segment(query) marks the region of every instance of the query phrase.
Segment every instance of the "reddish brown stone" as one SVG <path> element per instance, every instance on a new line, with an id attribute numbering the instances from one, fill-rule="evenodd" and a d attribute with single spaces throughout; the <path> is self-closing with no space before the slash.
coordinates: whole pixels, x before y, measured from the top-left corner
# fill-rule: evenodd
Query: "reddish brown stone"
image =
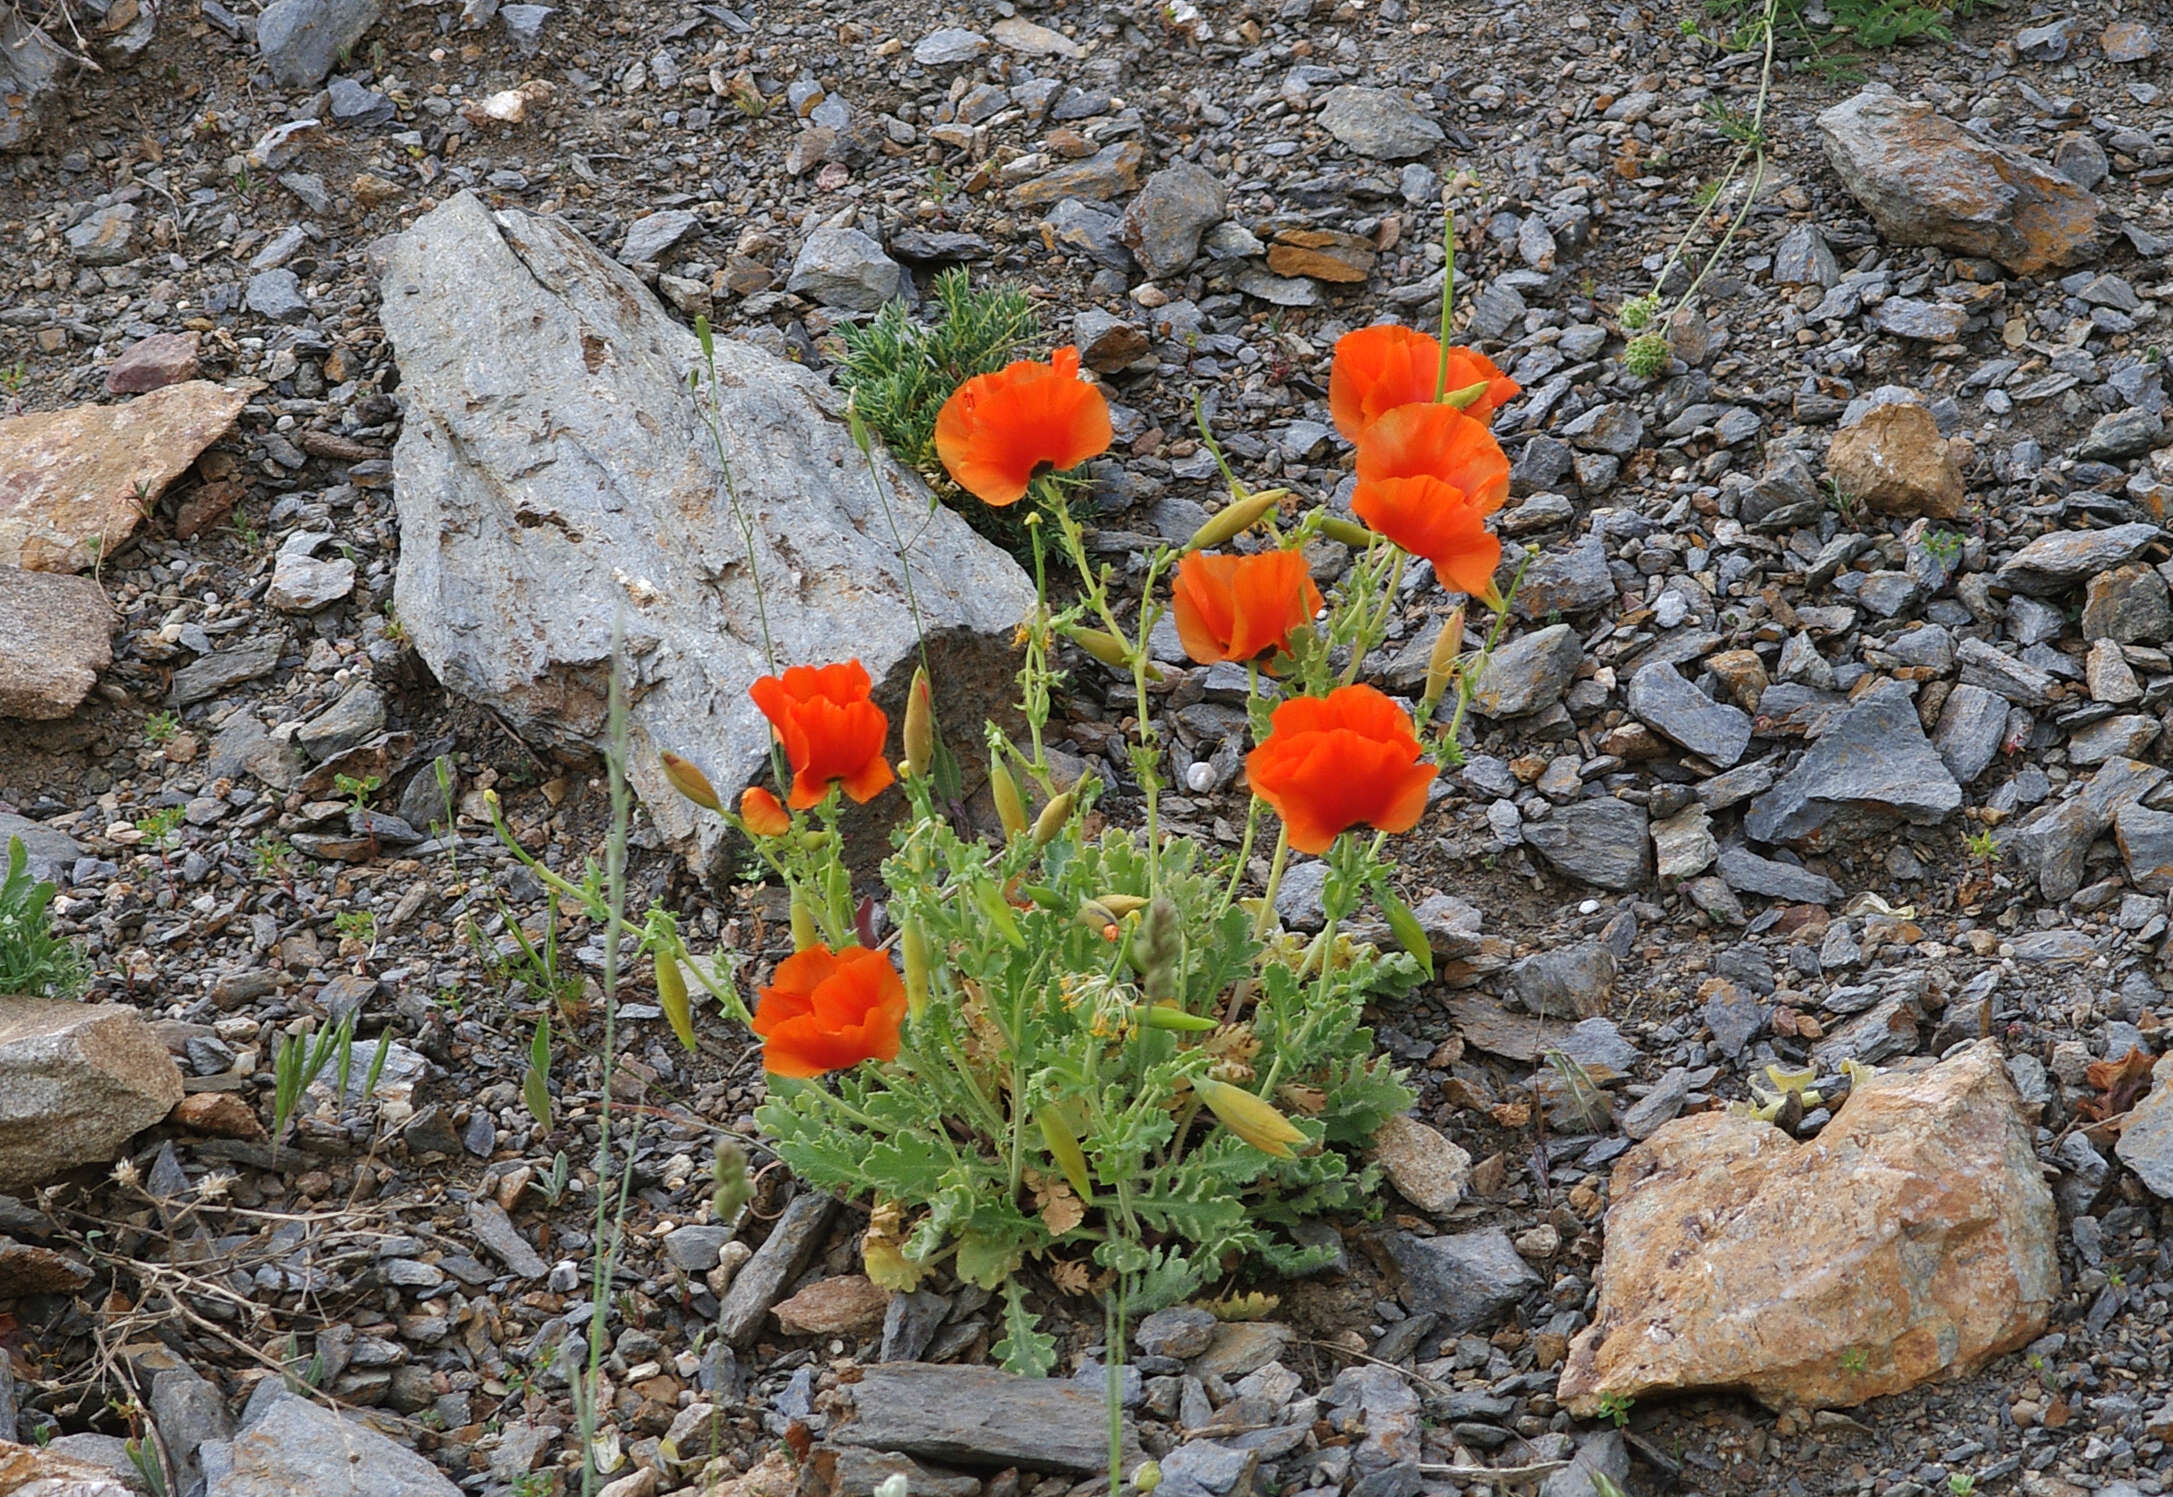
<path id="1" fill-rule="evenodd" d="M 192 332 L 183 334 L 161 333 L 151 335 L 125 349 L 108 371 L 105 384 L 107 393 L 117 395 L 145 393 L 195 378 L 199 371 L 198 335 Z"/>

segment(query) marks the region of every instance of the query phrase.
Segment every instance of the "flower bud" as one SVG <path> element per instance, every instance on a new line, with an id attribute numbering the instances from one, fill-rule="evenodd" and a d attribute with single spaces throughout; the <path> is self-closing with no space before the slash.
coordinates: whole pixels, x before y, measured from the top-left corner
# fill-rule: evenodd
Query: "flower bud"
<path id="1" fill-rule="evenodd" d="M 1082 1201 L 1091 1200 L 1092 1192 L 1087 1163 L 1080 1145 L 1072 1130 L 1055 1106 L 1046 1104 L 1036 1110 L 1035 1118 L 1051 1156 Z"/>
<path id="2" fill-rule="evenodd" d="M 660 951 L 655 958 L 655 980 L 659 998 L 659 1005 L 674 1033 L 685 1049 L 691 1053 L 697 1049 L 697 1040 L 692 1021 L 689 993 L 683 976 L 671 955 Z"/>
<path id="3" fill-rule="evenodd" d="M 773 793 L 761 786 L 752 786 L 743 792 L 739 805 L 739 812 L 749 831 L 757 836 L 772 837 L 785 835 L 792 828 L 789 815 Z"/>
<path id="4" fill-rule="evenodd" d="M 1325 538 L 1338 542 L 1354 549 L 1363 549 L 1370 545 L 1375 538 L 1372 532 L 1354 522 L 1337 517 L 1327 517 L 1320 522 L 1319 533 Z"/>
<path id="5" fill-rule="evenodd" d="M 1094 658 L 1115 668 L 1130 669 L 1132 662 L 1131 646 L 1117 636 L 1106 631 L 1082 626 L 1069 629 L 1068 636 L 1072 642 Z"/>
<path id="6" fill-rule="evenodd" d="M 1238 1087 L 1202 1075 L 1191 1079 L 1193 1091 L 1224 1125 L 1243 1141 L 1269 1154 L 1283 1158 L 1294 1157 L 1290 1145 L 1305 1142 L 1305 1136 L 1274 1106 L 1255 1094 Z"/>
<path id="7" fill-rule="evenodd" d="M 1233 501 L 1199 527 L 1186 544 L 1185 550 L 1201 550 L 1227 543 L 1275 510 L 1288 491 L 1284 489 L 1270 489 L 1256 492 Z"/>
<path id="8" fill-rule="evenodd" d="M 720 813 L 723 808 L 714 788 L 704 773 L 688 760 L 667 751 L 661 754 L 661 762 L 668 782 L 685 798 L 706 809 Z"/>
<path id="9" fill-rule="evenodd" d="M 1120 893 L 1105 893 L 1095 896 L 1095 902 L 1104 907 L 1116 917 L 1121 918 L 1144 908 L 1148 902 L 1147 897 Z"/>
<path id="10" fill-rule="evenodd" d="M 1183 1033 L 1198 1033 L 1212 1031 L 1218 1023 L 1213 1017 L 1190 1014 L 1174 1001 L 1160 1001 L 1148 1005 L 1144 1011 L 1143 1020 L 1145 1027 Z"/>
<path id="11" fill-rule="evenodd" d="M 1145 1497 L 1154 1492 L 1162 1484 L 1162 1472 L 1158 1463 L 1149 1459 L 1136 1467 L 1131 1476 L 1131 1482 L 1135 1491 Z"/>
<path id="12" fill-rule="evenodd" d="M 927 773 L 933 761 L 935 743 L 931 689 L 926 669 L 916 668 L 908 692 L 902 733 L 903 767 L 909 775 L 917 777 Z"/>
<path id="13" fill-rule="evenodd" d="M 919 920 L 908 917 L 902 926 L 900 941 L 909 1016 L 915 1023 L 919 1022 L 925 1010 L 931 990 L 930 962 L 926 936 Z"/>
<path id="14" fill-rule="evenodd" d="M 1029 826 L 1024 807 L 1016 782 L 999 758 L 992 758 L 989 777 L 991 793 L 1002 826 L 1007 836 L 1025 833 Z"/>
<path id="15" fill-rule="evenodd" d="M 1423 698 L 1426 702 L 1439 702 L 1454 675 L 1457 662 L 1462 650 L 1464 631 L 1464 609 L 1460 603 L 1446 618 L 1429 656 Z"/>
<path id="16" fill-rule="evenodd" d="M 806 950 L 820 941 L 820 933 L 812 901 L 805 891 L 795 887 L 791 893 L 789 908 L 791 930 L 795 952 Z"/>
<path id="17" fill-rule="evenodd" d="M 1120 916 L 1098 900 L 1084 898 L 1080 903 L 1077 914 L 1078 919 L 1089 928 L 1101 934 L 1104 939 L 1113 941 L 1118 937 Z"/>
<path id="18" fill-rule="evenodd" d="M 1052 798 L 1037 816 L 1032 829 L 1033 840 L 1037 846 L 1045 846 L 1059 834 L 1068 820 L 1075 802 L 1075 794 L 1070 791 L 1065 791 Z"/>
<path id="19" fill-rule="evenodd" d="M 1451 405 L 1461 410 L 1466 409 L 1485 395 L 1489 388 L 1489 383 L 1483 380 L 1458 390 L 1445 392 L 1441 398 L 1443 403 Z"/>

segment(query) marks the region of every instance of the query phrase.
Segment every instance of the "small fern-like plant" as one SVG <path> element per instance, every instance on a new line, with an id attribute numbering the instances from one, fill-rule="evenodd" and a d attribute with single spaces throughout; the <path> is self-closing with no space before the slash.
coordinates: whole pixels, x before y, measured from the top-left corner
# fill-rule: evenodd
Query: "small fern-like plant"
<path id="1" fill-rule="evenodd" d="M 956 267 L 937 276 L 931 296 L 941 315 L 933 324 L 917 320 L 902 301 L 892 301 L 865 325 L 841 328 L 847 351 L 838 376 L 859 417 L 900 463 L 920 473 L 946 502 L 964 497 L 945 472 L 933 446 L 936 417 L 946 399 L 966 379 L 1002 368 L 1040 335 L 1039 319 L 1028 296 L 1013 288 L 975 289 L 964 269 Z M 1015 553 L 1023 542 L 1021 517 L 1013 512 L 971 501 L 954 506 L 980 533 Z"/>
<path id="2" fill-rule="evenodd" d="M 81 955 L 74 943 L 52 932 L 48 907 L 58 891 L 54 883 L 33 879 L 28 872 L 28 853 L 21 837 L 9 837 L 5 877 L 0 879 L 0 993 L 50 997 L 73 997 L 83 989 L 86 975 Z"/>

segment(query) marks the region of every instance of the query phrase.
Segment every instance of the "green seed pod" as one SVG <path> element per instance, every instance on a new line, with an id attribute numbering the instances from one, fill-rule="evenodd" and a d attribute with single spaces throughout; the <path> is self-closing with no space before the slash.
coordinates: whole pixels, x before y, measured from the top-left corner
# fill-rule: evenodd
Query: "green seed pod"
<path id="1" fill-rule="evenodd" d="M 1077 626 L 1067 632 L 1070 640 L 1095 659 L 1118 669 L 1130 669 L 1132 662 L 1132 651 L 1129 645 L 1117 636 L 1103 630 Z"/>
<path id="2" fill-rule="evenodd" d="M 1046 1105 L 1036 1110 L 1035 1118 L 1051 1156 L 1082 1201 L 1091 1201 L 1092 1194 L 1087 1162 L 1076 1136 L 1055 1107 Z"/>
<path id="3" fill-rule="evenodd" d="M 930 961 L 926 936 L 918 919 L 908 918 L 902 927 L 900 942 L 903 960 L 904 980 L 909 1006 L 909 1016 L 916 1025 L 924 1013 L 931 991 Z"/>
<path id="4" fill-rule="evenodd" d="M 1268 489 L 1235 500 L 1199 527 L 1186 543 L 1185 550 L 1201 550 L 1227 543 L 1275 510 L 1288 491 L 1284 489 Z"/>
<path id="5" fill-rule="evenodd" d="M 790 900 L 790 922 L 795 952 L 805 950 L 819 942 L 819 929 L 812 901 L 802 889 L 794 888 Z"/>
<path id="6" fill-rule="evenodd" d="M 909 776 L 918 777 L 927 774 L 934 758 L 934 733 L 931 688 L 925 668 L 917 668 L 909 687 L 902 732 L 903 766 Z"/>
<path id="7" fill-rule="evenodd" d="M 1217 1022 L 1213 1017 L 1191 1014 L 1172 1001 L 1151 1003 L 1144 1011 L 1143 1021 L 1146 1027 L 1182 1033 L 1200 1033 L 1215 1030 Z"/>
<path id="8" fill-rule="evenodd" d="M 667 780 L 682 796 L 705 809 L 721 812 L 723 808 L 712 784 L 701 770 L 689 761 L 673 753 L 665 752 L 659 755 Z"/>
<path id="9" fill-rule="evenodd" d="M 683 976 L 670 954 L 660 952 L 655 959 L 655 978 L 660 1006 L 674 1033 L 685 1049 L 691 1053 L 697 1049 L 697 1040 L 692 1021 L 689 993 Z"/>
<path id="10" fill-rule="evenodd" d="M 1045 846 L 1060 833 L 1070 816 L 1075 800 L 1074 792 L 1066 791 L 1049 800 L 1036 819 L 1032 829 L 1033 840 L 1037 846 Z"/>
<path id="11" fill-rule="evenodd" d="M 1359 524 L 1336 517 L 1329 517 L 1322 520 L 1319 526 L 1319 533 L 1325 538 L 1338 542 L 1354 549 L 1364 549 L 1373 542 L 1374 534 Z"/>

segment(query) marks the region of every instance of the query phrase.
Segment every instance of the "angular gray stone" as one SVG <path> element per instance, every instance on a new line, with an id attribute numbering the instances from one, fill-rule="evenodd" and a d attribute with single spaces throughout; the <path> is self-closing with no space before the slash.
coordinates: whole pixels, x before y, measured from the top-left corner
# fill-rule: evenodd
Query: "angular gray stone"
<path id="1" fill-rule="evenodd" d="M 1744 823 L 1746 834 L 1760 842 L 1793 842 L 1817 836 L 1836 821 L 1905 819 L 1914 824 L 1937 824 L 1960 807 L 1962 792 L 1923 732 L 1911 697 L 1900 682 L 1887 681 L 1866 692 L 1832 720 L 1795 769 L 1751 804 Z"/>
<path id="2" fill-rule="evenodd" d="M 990 1367 L 891 1362 L 865 1368 L 859 1381 L 844 1388 L 853 1403 L 853 1415 L 830 1429 L 832 1443 L 901 1453 L 947 1466 L 984 1470 L 1014 1467 L 1029 1471 L 1088 1475 L 1106 1469 L 1111 1447 L 1104 1398 L 1066 1381 L 1011 1376 Z M 1127 1421 L 1123 1437 L 1128 1448 L 1137 1440 Z"/>
<path id="3" fill-rule="evenodd" d="M 1968 321 L 1968 313 L 1957 305 L 1895 297 L 1883 302 L 1875 309 L 1872 320 L 1880 330 L 1898 337 L 1920 341 L 1951 343 L 1958 341 Z"/>
<path id="4" fill-rule="evenodd" d="M 1402 160 L 1428 153 L 1445 140 L 1444 130 L 1405 94 L 1387 89 L 1345 85 L 1327 91 L 1317 118 L 1319 124 L 1343 145 L 1360 155 L 1385 160 Z"/>
<path id="5" fill-rule="evenodd" d="M 1210 1312 L 1190 1306 L 1174 1306 L 1153 1312 L 1140 1321 L 1134 1334 L 1141 1354 L 1187 1360 L 1206 1351 L 1211 1342 L 1218 1322 Z"/>
<path id="6" fill-rule="evenodd" d="M 2133 563 L 2103 572 L 2089 579 L 2081 618 L 2083 637 L 2089 640 L 2109 639 L 2128 644 L 2156 644 L 2173 635 L 2173 595 L 2156 569 L 2141 563 Z"/>
<path id="7" fill-rule="evenodd" d="M 282 550 L 275 561 L 273 575 L 266 592 L 266 602 L 285 612 L 310 613 L 351 595 L 355 582 L 356 564 L 343 555 L 320 560 L 303 551 Z"/>
<path id="8" fill-rule="evenodd" d="M 0 996 L 0 1192 L 25 1191 L 78 1164 L 109 1162 L 132 1135 L 163 1120 L 182 1096 L 182 1076 L 164 1047 L 134 1008 L 43 997 Z"/>
<path id="9" fill-rule="evenodd" d="M 137 211 L 135 203 L 117 203 L 96 209 L 66 231 L 64 237 L 71 256 L 82 264 L 93 266 L 123 265 L 133 257 L 132 230 Z"/>
<path id="10" fill-rule="evenodd" d="M 1599 536 L 1589 535 L 1567 547 L 1546 549 L 1529 565 L 1513 601 L 1513 612 L 1520 618 L 1536 621 L 1557 613 L 1571 615 L 1586 613 L 1615 601 L 1616 587 L 1609 569 L 1604 542 Z"/>
<path id="11" fill-rule="evenodd" d="M 409 1497 L 459 1497 L 460 1490 L 423 1456 L 359 1421 L 348 1419 L 305 1398 L 281 1392 L 257 1408 L 255 1416 L 230 1444 L 230 1468 L 211 1479 L 206 1497 Z"/>
<path id="12" fill-rule="evenodd" d="M 210 1381 L 186 1366 L 161 1368 L 153 1376 L 150 1402 L 159 1437 L 170 1459 L 180 1468 L 183 1492 L 200 1490 L 205 1474 L 200 1454 L 206 1443 L 229 1441 L 235 1430 L 223 1395 Z"/>
<path id="13" fill-rule="evenodd" d="M 1752 739 L 1753 719 L 1739 708 L 1714 700 L 1682 677 L 1671 662 L 1653 661 L 1638 669 L 1628 687 L 1626 705 L 1631 714 L 1669 740 L 1725 770 L 1738 762 Z"/>
<path id="14" fill-rule="evenodd" d="M 1824 905 L 1838 903 L 1844 891 L 1831 879 L 1800 866 L 1765 858 L 1746 848 L 1738 846 L 1723 849 L 1717 858 L 1717 872 L 1731 889 L 1796 902 Z"/>
<path id="15" fill-rule="evenodd" d="M 357 681 L 323 710 L 304 721 L 294 735 L 297 745 L 313 758 L 322 762 L 359 745 L 383 731 L 388 716 L 383 693 L 369 681 Z"/>
<path id="16" fill-rule="evenodd" d="M 2158 412 L 2140 407 L 2128 407 L 2099 417 L 2077 448 L 2077 456 L 2086 460 L 2117 461 L 2137 457 L 2162 444 L 2166 436 L 2163 420 Z"/>
<path id="17" fill-rule="evenodd" d="M 2075 730 L 2068 740 L 2069 763 L 2078 766 L 2092 766 L 2116 759 L 2126 760 L 2138 758 L 2160 734 L 2158 718 L 2141 714 L 2127 714 L 2099 720 Z"/>
<path id="18" fill-rule="evenodd" d="M 480 1195 L 471 1199 L 468 1205 L 469 1222 L 476 1239 L 517 1276 L 531 1280 L 543 1278 L 549 1272 L 549 1266 L 537 1251 L 512 1223 L 508 1214 L 495 1200 Z"/>
<path id="19" fill-rule="evenodd" d="M 2173 1054 L 2159 1059 L 2153 1068 L 2153 1088 L 2132 1111 L 2115 1146 L 2115 1155 L 2137 1175 L 2146 1187 L 2161 1198 L 2173 1199 Z"/>
<path id="20" fill-rule="evenodd" d="M 753 1342 L 770 1310 L 822 1242 L 835 1211 L 837 1202 L 820 1192 L 804 1190 L 792 1198 L 762 1244 L 735 1275 L 718 1312 L 719 1330 L 732 1345 L 743 1347 Z"/>
<path id="21" fill-rule="evenodd" d="M 1656 855 L 1656 872 L 1663 880 L 1678 880 L 1698 875 L 1712 864 L 1719 852 L 1718 842 L 1712 832 L 1710 815 L 1703 805 L 1694 801 L 1672 816 L 1652 823 L 1650 829 Z"/>
<path id="22" fill-rule="evenodd" d="M 1955 652 L 1962 684 L 1983 689 L 2021 706 L 2040 707 L 2049 703 L 2056 680 L 2048 671 L 2007 654 L 1984 640 L 1966 636 L 1958 644 Z"/>
<path id="23" fill-rule="evenodd" d="M 796 259 L 786 288 L 794 294 L 807 296 L 824 306 L 850 311 L 873 312 L 905 293 L 905 272 L 871 236 L 849 227 L 823 227 L 811 234 Z"/>
<path id="24" fill-rule="evenodd" d="M 1831 287 L 1841 279 L 1838 264 L 1824 236 L 1814 223 L 1799 223 L 1788 229 L 1775 249 L 1772 277 L 1779 284 Z"/>
<path id="25" fill-rule="evenodd" d="M 1999 567 L 1994 580 L 2015 592 L 2039 596 L 2055 594 L 2098 573 L 2135 559 L 2165 533 L 2160 526 L 2144 522 L 2132 522 L 2100 529 L 2052 532 L 2034 539 Z"/>
<path id="26" fill-rule="evenodd" d="M 244 303 L 252 313 L 275 321 L 297 323 L 306 320 L 310 312 L 309 302 L 302 294 L 298 276 L 291 270 L 279 268 L 260 272 L 250 278 L 245 291 Z"/>
<path id="27" fill-rule="evenodd" d="M 1565 946 L 1545 948 L 1519 960 L 1510 970 L 1511 989 L 1526 1010 L 1542 1018 L 1576 1020 L 1603 1014 L 1617 977 L 1617 961 L 1612 951 L 1598 941 L 1584 941 Z"/>
<path id="28" fill-rule="evenodd" d="M 1150 278 L 1165 278 L 1182 273 L 1197 256 L 1202 236 L 1227 215 L 1227 192 L 1220 178 L 1193 162 L 1180 162 L 1151 174 L 1123 216 L 1121 236 Z"/>
<path id="29" fill-rule="evenodd" d="M 1581 414 L 1560 429 L 1559 435 L 1581 450 L 1602 453 L 1619 458 L 1626 457 L 1636 450 L 1644 437 L 1644 423 L 1630 404 L 1620 401 L 1603 403 Z"/>
<path id="30" fill-rule="evenodd" d="M 1557 624 L 1518 636 L 1495 650 L 1474 686 L 1471 709 L 1488 718 L 1513 717 L 1544 710 L 1560 701 L 1583 659 L 1583 648 L 1575 631 L 1567 624 Z"/>
<path id="31" fill-rule="evenodd" d="M 346 52 L 378 21 L 382 0 L 273 0 L 257 20 L 257 44 L 276 82 L 286 88 L 309 88 L 321 83 Z"/>
<path id="32" fill-rule="evenodd" d="M 0 566 L 0 718 L 55 720 L 68 717 L 90 691 L 100 673 L 110 665 L 113 612 L 99 583 L 92 577 Z"/>
<path id="33" fill-rule="evenodd" d="M 874 484 L 822 380 L 749 344 L 717 339 L 719 430 L 736 495 L 756 540 L 748 557 L 700 404 L 688 394 L 687 375 L 702 359 L 696 342 L 632 276 L 558 220 L 490 209 L 461 193 L 395 240 L 384 276 L 381 319 L 397 350 L 406 412 L 393 463 L 402 542 L 394 599 L 402 622 L 437 678 L 546 741 L 600 747 L 606 738 L 605 661 L 622 610 L 632 668 L 632 781 L 660 830 L 707 865 L 721 856 L 730 834 L 669 789 L 656 754 L 666 748 L 694 757 L 727 796 L 767 767 L 771 733 L 746 692 L 766 672 L 754 581 L 762 578 L 779 666 L 862 659 L 895 721 L 919 646 L 880 492 L 913 527 L 912 579 L 937 671 L 938 717 L 962 724 L 1001 714 L 1016 667 L 1009 636 L 1035 600 L 1025 573 L 883 457 Z"/>
<path id="34" fill-rule="evenodd" d="M 1875 85 L 1824 111 L 1816 118 L 1829 161 L 1851 194 L 1866 208 L 1887 240 L 1907 245 L 1937 245 L 1960 253 L 1995 259 L 2018 275 L 2073 263 L 2094 254 L 2100 242 L 2100 205 L 2094 197 L 2023 153 L 1978 140 L 1927 103 L 1902 100 L 1884 85 Z"/>
<path id="35" fill-rule="evenodd" d="M 2128 871 L 2129 882 L 2146 894 L 2163 894 L 2173 890 L 2173 814 L 2130 803 L 2115 814 L 2114 823 L 2117 842 Z"/>
<path id="36" fill-rule="evenodd" d="M 636 220 L 629 228 L 616 258 L 628 265 L 662 261 L 663 257 L 700 232 L 703 223 L 699 215 L 688 209 L 664 209 Z"/>
<path id="37" fill-rule="evenodd" d="M 56 828 L 11 812 L 0 812 L 0 858 L 4 858 L 11 840 L 21 840 L 27 856 L 26 871 L 34 881 L 56 882 L 65 878 L 77 859 L 86 855 L 84 847 L 68 834 Z"/>
<path id="38" fill-rule="evenodd" d="M 1627 891 L 1640 887 L 1649 877 L 1651 860 L 1646 809 L 1608 796 L 1560 806 L 1544 821 L 1528 823 L 1524 828 L 1524 841 L 1558 871 L 1570 877 L 1610 890 Z"/>
<path id="39" fill-rule="evenodd" d="M 988 37 L 961 27 L 946 27 L 931 33 L 915 44 L 911 55 L 915 63 L 924 67 L 961 65 L 975 61 L 990 49 Z"/>
<path id="40" fill-rule="evenodd" d="M 22 9 L 12 5 L 0 12 L 0 153 L 21 150 L 33 144 L 48 115 L 62 97 L 61 81 L 74 69 L 74 61 L 64 49 L 25 16 Z"/>
<path id="41" fill-rule="evenodd" d="M 1507 1234 L 1498 1227 L 1449 1236 L 1417 1237 L 1403 1231 L 1384 1232 L 1380 1241 L 1402 1281 L 1401 1298 L 1409 1312 L 1439 1314 L 1442 1328 L 1457 1333 L 1478 1329 L 1495 1320 L 1544 1283 L 1516 1251 Z"/>
<path id="42" fill-rule="evenodd" d="M 1965 681 L 1954 686 L 1944 703 L 1932 737 L 1933 745 L 1957 782 L 1965 787 L 1976 782 L 1996 757 L 2004 737 L 2009 704 L 2005 698 L 1988 689 Z"/>
<path id="43" fill-rule="evenodd" d="M 393 123 L 397 117 L 397 107 L 390 97 L 347 77 L 334 77 L 326 87 L 331 119 L 336 124 L 360 128 L 373 128 Z"/>

